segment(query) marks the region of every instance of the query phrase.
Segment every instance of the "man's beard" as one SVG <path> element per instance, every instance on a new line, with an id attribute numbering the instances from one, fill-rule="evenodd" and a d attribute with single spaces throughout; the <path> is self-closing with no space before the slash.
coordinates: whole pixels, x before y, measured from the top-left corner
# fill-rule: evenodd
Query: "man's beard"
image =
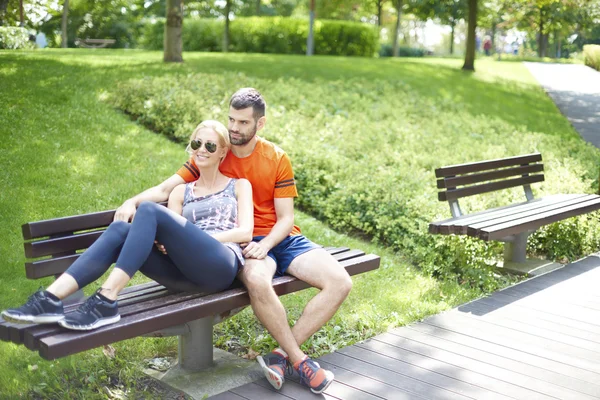
<path id="1" fill-rule="evenodd" d="M 248 143 L 253 139 L 257 132 L 256 126 L 252 131 L 245 135 L 241 133 L 242 132 L 236 134 L 240 136 L 240 137 L 236 139 L 235 140 L 232 136 L 232 132 L 230 130 L 229 133 L 230 137 L 230 141 L 232 145 L 240 145 L 238 146 L 244 145 Z"/>

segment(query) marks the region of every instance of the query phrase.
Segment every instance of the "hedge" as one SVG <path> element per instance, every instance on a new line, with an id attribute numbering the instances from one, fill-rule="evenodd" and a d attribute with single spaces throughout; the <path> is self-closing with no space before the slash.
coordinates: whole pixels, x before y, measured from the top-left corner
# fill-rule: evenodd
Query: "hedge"
<path id="1" fill-rule="evenodd" d="M 296 205 L 341 231 L 358 233 L 401 252 L 412 262 L 435 276 L 446 278 L 457 278 L 472 285 L 491 289 L 496 283 L 492 266 L 501 252 L 501 243 L 489 243 L 462 236 L 445 237 L 428 233 L 428 222 L 449 217 L 448 206 L 437 201 L 433 168 L 461 159 L 484 159 L 531 152 L 531 147 L 542 149 L 545 157 L 557 160 L 547 163 L 547 192 L 536 192 L 536 197 L 548 194 L 586 192 L 591 186 L 579 164 L 592 164 L 596 153 L 579 140 L 528 131 L 514 132 L 515 127 L 500 119 L 484 119 L 464 111 L 461 105 L 419 95 L 402 81 L 358 78 L 334 81 L 317 78 L 309 84 L 304 80 L 293 78 L 271 80 L 225 71 L 218 74 L 199 73 L 164 77 L 151 77 L 120 83 L 111 98 L 113 105 L 125 111 L 150 128 L 183 142 L 198 122 L 204 119 L 227 120 L 228 96 L 242 85 L 261 88 L 270 105 L 269 116 L 274 121 L 262 134 L 282 146 L 291 156 L 300 193 Z M 529 240 L 529 251 L 561 259 L 565 257 L 572 259 L 600 248 L 600 225 L 596 215 L 587 215 L 541 229 Z M 522 190 L 469 198 L 462 205 L 464 211 L 490 208 L 522 200 Z M 454 149 L 462 149 L 459 155 Z"/>
<path id="2" fill-rule="evenodd" d="M 407 47 L 403 46 L 399 46 L 399 57 L 423 57 L 425 54 L 425 50 L 423 49 Z M 380 57 L 392 57 L 393 53 L 393 46 L 389 44 L 382 44 L 379 53 Z"/>
<path id="3" fill-rule="evenodd" d="M 35 48 L 35 44 L 29 40 L 29 34 L 26 28 L 20 27 L 4 27 L 0 26 L 0 49 L 31 49 Z"/>
<path id="4" fill-rule="evenodd" d="M 583 47 L 584 59 L 585 65 L 589 66 L 599 71 L 600 71 L 600 45 L 584 45 Z"/>
<path id="5" fill-rule="evenodd" d="M 237 18 L 230 23 L 230 40 L 229 51 L 238 52 L 260 53 L 305 54 L 308 31 L 308 20 L 285 17 L 249 17 L 247 18 Z M 314 24 L 315 55 L 361 56 L 371 57 L 376 54 L 379 40 L 377 30 L 372 26 L 367 24 L 344 21 L 318 20 Z M 184 51 L 222 51 L 224 26 L 224 21 L 211 19 L 186 19 L 183 24 L 182 38 Z M 145 22 L 139 42 L 141 47 L 152 50 L 159 50 L 163 48 L 164 18 Z"/>

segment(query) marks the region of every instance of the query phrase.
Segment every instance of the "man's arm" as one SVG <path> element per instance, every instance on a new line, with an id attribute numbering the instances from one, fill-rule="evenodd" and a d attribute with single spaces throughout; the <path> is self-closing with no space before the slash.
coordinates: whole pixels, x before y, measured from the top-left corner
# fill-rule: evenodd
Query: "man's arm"
<path id="1" fill-rule="evenodd" d="M 125 201 L 116 211 L 114 218 L 114 220 L 128 221 L 132 219 L 136 212 L 137 207 L 141 202 L 146 201 L 160 202 L 167 200 L 172 190 L 178 185 L 185 183 L 184 179 L 179 174 L 175 174 L 170 177 L 158 185 L 146 190 L 139 194 Z"/>
<path id="2" fill-rule="evenodd" d="M 277 219 L 277 221 L 268 235 L 263 238 L 260 242 L 251 242 L 244 248 L 243 253 L 246 258 L 252 258 L 261 259 L 265 258 L 268 252 L 290 234 L 293 228 L 294 222 L 294 197 L 287 197 L 285 198 L 275 198 L 274 203 Z"/>

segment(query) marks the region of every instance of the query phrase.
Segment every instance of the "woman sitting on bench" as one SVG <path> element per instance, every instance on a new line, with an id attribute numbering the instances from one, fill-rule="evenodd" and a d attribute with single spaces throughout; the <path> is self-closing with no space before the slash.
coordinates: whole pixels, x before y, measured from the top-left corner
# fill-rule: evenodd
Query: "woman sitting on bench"
<path id="1" fill-rule="evenodd" d="M 40 290 L 30 296 L 26 304 L 18 308 L 2 311 L 2 317 L 10 322 L 29 323 L 57 323 L 66 328 L 80 330 L 91 330 L 120 320 L 116 298 L 137 270 L 171 289 L 186 291 L 217 292 L 230 287 L 244 261 L 239 244 L 252 241 L 253 223 L 252 187 L 247 180 L 227 178 L 218 169 L 230 146 L 228 130 L 218 121 L 203 121 L 193 132 L 187 150 L 193 157 L 201 175 L 197 181 L 177 186 L 169 196 L 168 209 L 153 202 L 142 202 L 131 224 L 121 221 L 114 221 L 94 244 L 87 249 L 62 275 L 45 290 Z M 101 277 L 114 262 L 115 267 L 101 288 L 75 311 L 65 316 L 61 300 Z"/>

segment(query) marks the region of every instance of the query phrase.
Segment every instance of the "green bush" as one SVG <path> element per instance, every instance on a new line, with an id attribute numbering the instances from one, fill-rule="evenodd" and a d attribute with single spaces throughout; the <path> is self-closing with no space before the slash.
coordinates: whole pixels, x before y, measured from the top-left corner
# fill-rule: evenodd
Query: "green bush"
<path id="1" fill-rule="evenodd" d="M 399 46 L 399 57 L 423 57 L 425 54 L 425 50 L 423 49 Z M 379 53 L 380 57 L 392 57 L 393 53 L 393 46 L 390 44 L 382 44 L 380 48 Z"/>
<path id="2" fill-rule="evenodd" d="M 585 65 L 589 66 L 599 71 L 600 71 L 600 45 L 585 45 L 583 47 L 584 59 Z"/>
<path id="3" fill-rule="evenodd" d="M 597 172 L 597 151 L 577 138 L 530 131 L 524 126 L 516 127 L 503 118 L 483 118 L 465 111 L 466 103 L 442 91 L 434 97 L 423 96 L 404 81 L 366 78 L 354 78 L 332 81 L 316 77 L 309 83 L 304 79 L 290 78 L 273 80 L 226 71 L 218 74 L 194 74 L 130 80 L 119 85 L 111 98 L 115 106 L 135 116 L 143 124 L 184 142 L 198 122 L 204 119 L 226 120 L 229 95 L 242 86 L 259 87 L 269 102 L 269 117 L 274 120 L 262 134 L 282 146 L 291 156 L 300 193 L 296 205 L 342 232 L 353 232 L 399 251 L 415 264 L 437 277 L 453 279 L 490 290 L 497 285 L 492 266 L 501 258 L 502 243 L 489 243 L 468 237 L 432 235 L 427 232 L 429 222 L 450 217 L 447 204 L 438 202 L 433 170 L 437 167 L 463 160 L 478 160 L 541 151 L 546 158 L 546 182 L 543 187 L 536 187 L 536 196 L 559 193 L 589 193 L 594 178 L 589 171 Z M 567 220 L 536 232 L 529 243 L 531 252 L 572 259 L 598 249 L 600 225 L 596 217 Z M 523 191 L 515 189 L 466 199 L 460 204 L 466 213 L 524 200 Z"/>
<path id="4" fill-rule="evenodd" d="M 26 28 L 20 27 L 4 27 L 0 26 L 0 49 L 31 49 L 35 48 L 35 44 L 29 40 L 29 34 Z"/>
<path id="5" fill-rule="evenodd" d="M 308 31 L 308 22 L 302 19 L 283 17 L 250 17 L 236 19 L 230 23 L 230 46 L 229 51 L 238 52 L 261 53 L 297 54 L 305 54 Z M 322 55 L 360 56 L 372 57 L 376 52 L 378 37 L 376 30 L 371 25 L 344 21 L 317 20 L 314 27 L 315 43 L 315 54 Z M 185 19 L 183 26 L 183 47 L 185 51 L 221 51 L 223 44 L 224 21 L 209 19 Z M 154 50 L 163 49 L 164 19 L 145 21 L 139 43 L 144 48 Z"/>

